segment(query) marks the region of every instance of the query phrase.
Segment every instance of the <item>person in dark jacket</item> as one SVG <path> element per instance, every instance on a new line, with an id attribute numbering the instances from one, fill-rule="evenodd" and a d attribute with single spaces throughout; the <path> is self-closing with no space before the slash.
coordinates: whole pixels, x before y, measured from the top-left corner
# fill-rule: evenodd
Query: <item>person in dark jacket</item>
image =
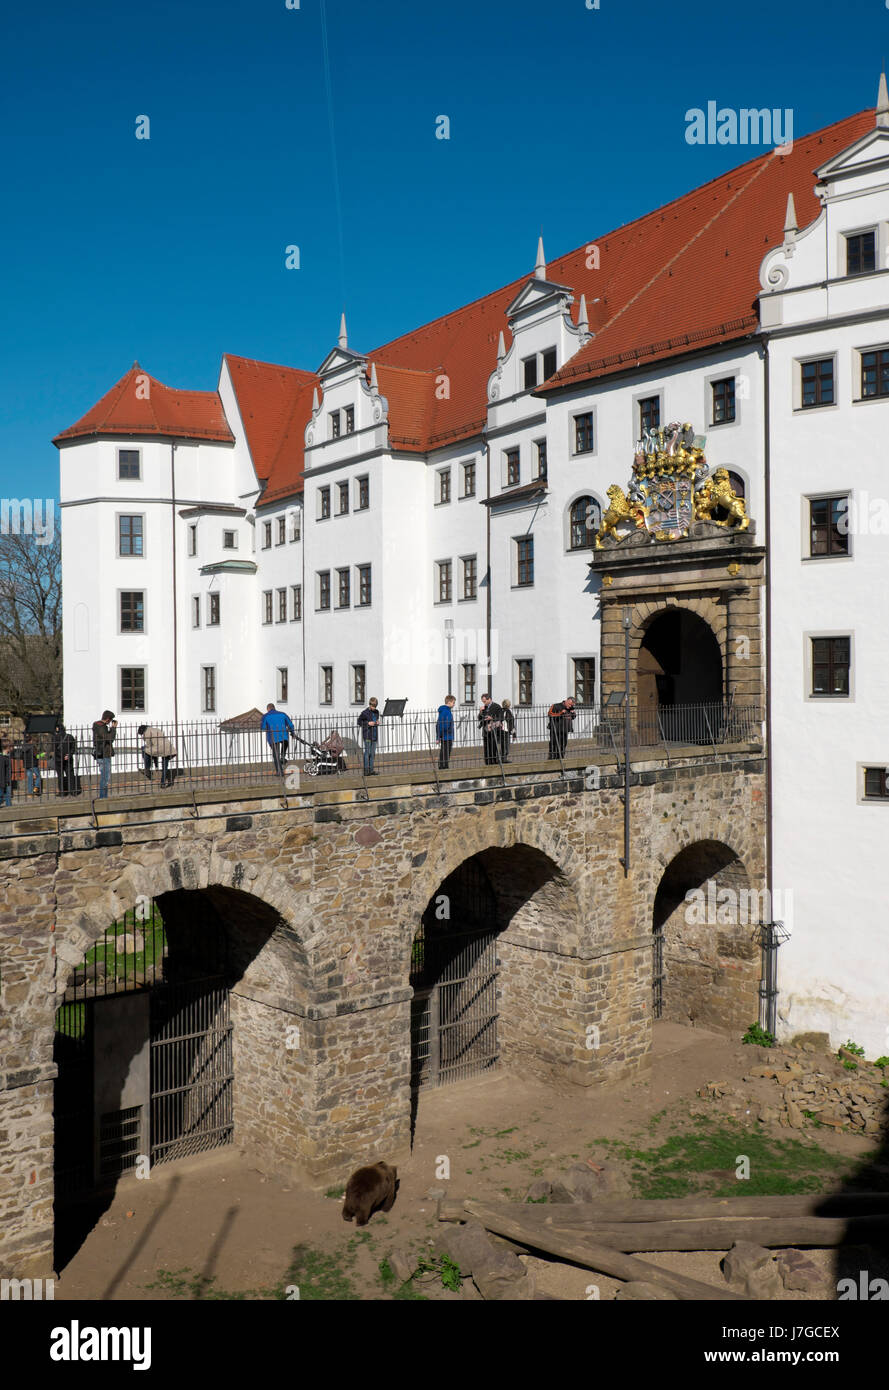
<path id="1" fill-rule="evenodd" d="M 549 733 L 549 759 L 559 759 L 564 756 L 568 738 L 575 717 L 574 698 L 569 696 L 562 702 L 553 704 L 548 711 Z"/>
<path id="2" fill-rule="evenodd" d="M 357 721 L 362 733 L 364 758 L 364 775 L 377 775 L 374 766 L 374 761 L 378 743 L 378 736 L 380 716 L 378 710 L 378 698 L 371 697 L 367 706 L 360 714 Z"/>
<path id="3" fill-rule="evenodd" d="M 509 753 L 511 741 L 515 739 L 516 720 L 511 707 L 511 702 L 504 698 L 501 702 L 503 713 L 503 727 L 501 735 L 502 762 L 510 762 Z"/>
<path id="4" fill-rule="evenodd" d="M 500 738 L 503 725 L 503 708 L 493 700 L 489 692 L 481 696 L 482 706 L 478 720 L 483 735 L 484 761 L 486 765 L 496 764 L 501 761 L 500 744 Z"/>
<path id="5" fill-rule="evenodd" d="M 53 758 L 57 781 L 57 792 L 59 796 L 80 795 L 82 788 L 76 772 L 76 763 L 77 741 L 74 735 L 66 731 L 62 724 L 53 738 Z"/>
<path id="6" fill-rule="evenodd" d="M 454 739 L 454 725 L 453 710 L 456 704 L 456 697 L 449 694 L 442 705 L 438 709 L 438 715 L 436 727 L 436 738 L 439 744 L 439 769 L 445 769 L 449 768 L 449 761 Z"/>
<path id="7" fill-rule="evenodd" d="M 40 796 L 42 792 L 41 780 L 37 749 L 32 735 L 27 733 L 23 737 L 23 743 L 19 751 L 21 760 L 25 773 L 27 794 Z"/>
<path id="8" fill-rule="evenodd" d="M 11 760 L 7 745 L 0 741 L 0 806 L 12 806 L 12 771 Z"/>
<path id="9" fill-rule="evenodd" d="M 290 735 L 295 735 L 295 730 L 292 722 L 286 713 L 277 711 L 274 704 L 269 703 L 261 721 L 261 728 L 266 734 L 267 741 L 272 753 L 276 773 L 283 776 L 285 759 Z"/>
<path id="10" fill-rule="evenodd" d="M 93 743 L 93 756 L 100 766 L 99 799 L 108 798 L 111 778 L 111 762 L 113 755 L 113 745 L 117 729 L 116 716 L 109 710 L 105 710 L 100 720 L 95 721 L 92 727 Z"/>

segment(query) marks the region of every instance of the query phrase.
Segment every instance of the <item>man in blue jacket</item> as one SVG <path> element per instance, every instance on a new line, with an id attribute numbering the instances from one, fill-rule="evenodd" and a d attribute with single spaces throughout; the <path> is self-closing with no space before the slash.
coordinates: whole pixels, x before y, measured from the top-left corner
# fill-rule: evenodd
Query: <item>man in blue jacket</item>
<path id="1" fill-rule="evenodd" d="M 277 710 L 274 704 L 268 703 L 266 714 L 262 717 L 261 729 L 265 731 L 268 744 L 272 752 L 276 773 L 281 776 L 284 772 L 284 762 L 290 735 L 295 734 L 294 726 L 288 715 Z"/>
<path id="2" fill-rule="evenodd" d="M 362 711 L 357 720 L 358 724 L 361 729 L 364 742 L 364 772 L 366 776 L 377 775 L 374 766 L 375 755 L 377 748 L 380 716 L 378 710 L 378 701 L 376 697 L 371 697 L 367 708 Z"/>
<path id="3" fill-rule="evenodd" d="M 457 700 L 453 695 L 448 695 L 444 703 L 438 708 L 438 717 L 436 729 L 436 738 L 440 745 L 439 768 L 446 770 L 449 766 L 449 760 L 454 738 L 454 721 L 452 712 Z"/>

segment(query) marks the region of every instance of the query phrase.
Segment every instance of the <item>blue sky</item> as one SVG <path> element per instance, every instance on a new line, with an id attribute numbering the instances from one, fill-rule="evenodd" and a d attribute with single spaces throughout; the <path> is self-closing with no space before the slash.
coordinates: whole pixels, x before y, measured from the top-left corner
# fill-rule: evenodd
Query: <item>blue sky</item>
<path id="1" fill-rule="evenodd" d="M 582 0 L 375 0 L 325 0 L 336 179 L 319 0 L 287 10 L 284 0 L 145 0 L 137 6 L 89 0 L 82 6 L 44 2 L 7 8 L 1 94 L 6 212 L 0 220 L 3 320 L 0 413 L 0 496 L 54 496 L 59 485 L 53 434 L 75 422 L 135 361 L 171 387 L 213 389 L 223 351 L 314 369 L 335 341 L 341 307 L 347 311 L 351 347 L 370 348 L 531 270 L 540 229 L 550 257 L 585 243 L 757 153 L 757 148 L 687 144 L 685 111 L 715 99 L 721 106 L 791 108 L 795 134 L 805 133 L 873 104 L 882 57 L 889 47 L 889 8 L 877 0 L 811 1 L 803 8 L 760 0 L 724 7 L 703 1 L 603 0 L 595 11 Z M 300 270 L 285 269 L 286 246 L 300 247 Z M 434 138 L 439 115 L 450 117 L 450 140 Z M 150 140 L 135 139 L 136 119 L 150 118 Z"/>

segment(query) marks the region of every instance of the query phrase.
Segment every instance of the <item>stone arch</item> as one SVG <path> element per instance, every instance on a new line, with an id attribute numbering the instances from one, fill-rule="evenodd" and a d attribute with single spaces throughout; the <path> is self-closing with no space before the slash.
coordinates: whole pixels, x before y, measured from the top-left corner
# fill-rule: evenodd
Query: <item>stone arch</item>
<path id="1" fill-rule="evenodd" d="M 658 1016 L 675 1022 L 692 1023 L 723 1032 L 742 1032 L 758 1015 L 759 951 L 756 935 L 761 897 L 751 886 L 749 870 L 735 849 L 722 840 L 691 840 L 665 863 L 666 856 L 660 856 L 663 871 L 656 887 L 652 904 L 654 1000 L 662 999 Z M 659 957 L 662 982 L 658 991 Z"/>
<path id="2" fill-rule="evenodd" d="M 707 596 L 680 603 L 672 599 L 659 604 L 650 603 L 639 606 L 630 642 L 631 673 L 635 672 L 636 701 L 640 710 L 674 704 L 721 704 L 726 686 L 726 643 L 727 623 L 724 609 Z M 659 629 L 667 629 L 668 623 L 671 631 L 659 633 Z M 665 651 L 673 655 L 665 660 Z"/>

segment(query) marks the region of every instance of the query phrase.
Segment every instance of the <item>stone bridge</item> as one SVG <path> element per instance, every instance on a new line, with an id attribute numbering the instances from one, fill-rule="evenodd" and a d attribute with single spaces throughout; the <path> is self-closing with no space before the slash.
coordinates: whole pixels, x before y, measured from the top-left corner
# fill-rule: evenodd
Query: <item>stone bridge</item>
<path id="1" fill-rule="evenodd" d="M 200 922 L 224 938 L 231 963 L 233 1143 L 264 1166 L 322 1186 L 375 1154 L 396 1161 L 409 1151 L 412 1131 L 412 959 L 424 915 L 447 919 L 449 890 L 470 863 L 483 871 L 496 956 L 496 1064 L 584 1088 L 628 1075 L 647 1065 L 654 1013 L 717 1028 L 741 1030 L 758 1016 L 759 952 L 749 924 L 688 922 L 684 894 L 708 880 L 738 890 L 764 887 L 765 781 L 762 747 L 735 745 L 717 749 L 679 748 L 632 764 L 629 874 L 623 871 L 623 771 L 614 756 L 601 756 L 597 770 L 568 763 L 564 777 L 545 764 L 517 767 L 484 779 L 444 774 L 439 788 L 422 775 L 377 782 L 366 800 L 355 790 L 314 786 L 286 796 L 239 789 L 234 800 L 177 794 L 105 803 L 100 811 L 80 802 L 50 815 L 36 807 L 0 815 L 3 892 L 0 907 L 0 1269 L 5 1277 L 47 1276 L 53 1268 L 55 1016 L 74 972 L 108 926 L 141 899 L 159 903 L 172 952 Z M 664 980 L 653 983 L 653 966 L 661 959 Z"/>

